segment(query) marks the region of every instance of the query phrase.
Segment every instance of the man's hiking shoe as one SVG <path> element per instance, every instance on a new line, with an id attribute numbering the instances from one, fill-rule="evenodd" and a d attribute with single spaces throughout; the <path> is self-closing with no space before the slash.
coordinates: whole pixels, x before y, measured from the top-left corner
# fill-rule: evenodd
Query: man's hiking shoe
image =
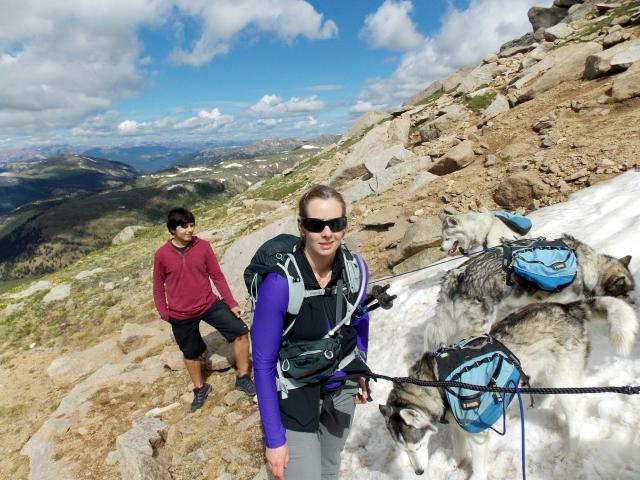
<path id="1" fill-rule="evenodd" d="M 191 411 L 192 413 L 196 411 L 202 407 L 204 403 L 206 398 L 213 388 L 209 383 L 205 383 L 202 387 L 193 389 L 194 395 L 193 401 L 191 405 Z"/>
<path id="2" fill-rule="evenodd" d="M 250 396 L 256 395 L 256 389 L 253 381 L 250 375 L 246 375 L 242 376 L 236 378 L 235 386 L 235 390 L 240 391 Z"/>

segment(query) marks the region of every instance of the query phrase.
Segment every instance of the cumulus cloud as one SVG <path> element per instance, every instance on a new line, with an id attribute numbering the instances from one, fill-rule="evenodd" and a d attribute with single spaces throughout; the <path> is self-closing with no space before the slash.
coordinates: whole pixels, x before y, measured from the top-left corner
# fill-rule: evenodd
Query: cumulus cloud
<path id="1" fill-rule="evenodd" d="M 178 47 L 171 55 L 173 62 L 200 65 L 212 60 L 217 53 L 228 51 L 243 31 L 267 34 L 288 42 L 301 36 L 311 39 L 333 38 L 338 32 L 333 20 L 326 19 L 304 0 L 112 0 L 105 2 L 86 0 L 44 1 L 36 0 L 3 0 L 0 18 L 0 136 L 10 137 L 47 134 L 51 137 L 66 128 L 75 137 L 84 137 L 93 132 L 102 137 L 123 132 L 110 116 L 108 120 L 101 116 L 112 109 L 115 101 L 132 97 L 143 89 L 150 76 L 145 69 L 156 59 L 144 54 L 138 35 L 141 28 L 172 28 Z M 202 117 L 197 116 L 179 129 L 214 129 L 227 122 L 227 117 L 209 118 L 210 111 Z M 186 37 L 183 25 L 186 16 L 203 29 L 194 45 L 185 46 Z M 153 122 L 120 123 L 128 134 L 145 132 L 157 125 Z"/>
<path id="2" fill-rule="evenodd" d="M 360 33 L 361 37 L 366 40 L 372 48 L 381 48 L 401 51 L 414 49 L 420 46 L 423 41 L 423 36 L 416 31 L 416 27 L 410 17 L 413 6 L 411 1 L 405 1 L 385 0 L 378 10 L 365 18 L 365 23 Z"/>
<path id="3" fill-rule="evenodd" d="M 136 36 L 137 25 L 154 23 L 162 8 L 156 0 L 114 0 L 110 2 L 92 2 L 85 0 L 70 0 L 63 2 L 41 2 L 37 0 L 4 1 L 0 18 L 0 49 L 2 56 L 0 63 L 0 131 L 33 131 L 49 127 L 53 128 L 68 127 L 89 113 L 107 110 L 115 99 L 131 96 L 141 88 L 143 81 L 138 65 L 141 47 Z"/>
<path id="4" fill-rule="evenodd" d="M 222 114 L 217 107 L 209 111 L 205 110 L 201 110 L 197 115 L 184 119 L 177 119 L 173 117 L 165 117 L 160 119 L 149 121 L 124 120 L 119 123 L 117 127 L 118 134 L 127 135 L 155 135 L 160 136 L 178 132 L 189 134 L 203 134 L 217 131 L 229 124 L 234 120 L 233 116 Z"/>
<path id="5" fill-rule="evenodd" d="M 315 95 L 304 97 L 292 97 L 286 101 L 277 95 L 273 94 L 271 95 L 265 95 L 255 104 L 249 108 L 249 114 L 254 117 L 263 118 L 272 118 L 301 115 L 322 111 L 326 108 L 326 104 Z"/>
<path id="6" fill-rule="evenodd" d="M 368 104 L 386 108 L 400 103 L 416 93 L 433 81 L 444 78 L 460 67 L 477 64 L 488 53 L 497 51 L 502 43 L 518 37 L 531 30 L 527 15 L 528 9 L 535 5 L 549 6 L 553 0 L 471 0 L 467 9 L 463 10 L 451 8 L 444 18 L 440 29 L 435 36 L 426 38 L 420 48 L 405 53 L 399 65 L 390 78 L 374 78 L 367 81 L 352 109 L 354 113 L 360 113 L 363 109 L 356 109 Z"/>
<path id="7" fill-rule="evenodd" d="M 302 0 L 178 0 L 178 6 L 187 14 L 204 20 L 202 32 L 192 49 L 177 48 L 170 54 L 170 60 L 175 63 L 197 66 L 210 62 L 215 56 L 227 53 L 231 47 L 231 42 L 250 25 L 257 32 L 274 34 L 282 40 L 289 42 L 301 35 L 310 39 L 328 39 L 336 36 L 338 31 L 336 24 L 331 20 L 325 20 L 323 15 L 317 12 L 312 5 Z"/>

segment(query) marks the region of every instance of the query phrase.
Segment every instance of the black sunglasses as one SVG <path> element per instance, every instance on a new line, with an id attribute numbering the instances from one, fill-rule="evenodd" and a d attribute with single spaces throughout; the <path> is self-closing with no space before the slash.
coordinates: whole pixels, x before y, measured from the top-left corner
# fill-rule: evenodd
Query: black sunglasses
<path id="1" fill-rule="evenodd" d="M 340 232 L 346 229 L 347 225 L 347 218 L 343 216 L 341 217 L 325 220 L 314 218 L 301 218 L 301 222 L 304 228 L 308 231 L 314 233 L 321 233 L 327 225 L 332 232 Z"/>

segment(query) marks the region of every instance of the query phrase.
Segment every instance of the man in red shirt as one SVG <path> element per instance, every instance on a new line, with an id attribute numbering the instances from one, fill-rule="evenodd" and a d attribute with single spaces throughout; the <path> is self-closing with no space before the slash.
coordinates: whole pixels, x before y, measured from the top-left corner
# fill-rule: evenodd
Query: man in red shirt
<path id="1" fill-rule="evenodd" d="M 212 387 L 202 380 L 201 361 L 206 347 L 199 330 L 200 320 L 212 325 L 232 345 L 237 373 L 235 388 L 249 395 L 255 395 L 255 388 L 250 373 L 248 328 L 241 318 L 241 309 L 233 297 L 210 244 L 194 235 L 195 218 L 191 212 L 183 208 L 175 208 L 169 212 L 167 226 L 172 238 L 156 251 L 154 258 L 153 283 L 154 303 L 162 319 L 170 322 L 176 342 L 183 354 L 186 367 L 194 386 L 194 399 L 191 406 L 192 413 L 201 408 Z M 222 300 L 215 295 L 211 287 L 212 280 Z"/>

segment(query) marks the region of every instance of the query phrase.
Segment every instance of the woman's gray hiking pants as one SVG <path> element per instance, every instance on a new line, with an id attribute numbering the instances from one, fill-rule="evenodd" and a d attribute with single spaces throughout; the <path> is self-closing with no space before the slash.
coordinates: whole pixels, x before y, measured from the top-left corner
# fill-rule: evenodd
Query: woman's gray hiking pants
<path id="1" fill-rule="evenodd" d="M 289 451 L 290 460 L 285 472 L 285 480 L 338 480 L 340 465 L 340 456 L 345 444 L 350 428 L 355 408 L 355 395 L 359 389 L 355 382 L 349 381 L 342 389 L 332 394 L 324 395 L 321 404 L 320 426 L 318 431 L 312 433 L 287 430 L 286 435 Z M 331 401 L 338 417 L 341 417 L 343 426 L 335 421 L 336 416 L 329 413 Z"/>

